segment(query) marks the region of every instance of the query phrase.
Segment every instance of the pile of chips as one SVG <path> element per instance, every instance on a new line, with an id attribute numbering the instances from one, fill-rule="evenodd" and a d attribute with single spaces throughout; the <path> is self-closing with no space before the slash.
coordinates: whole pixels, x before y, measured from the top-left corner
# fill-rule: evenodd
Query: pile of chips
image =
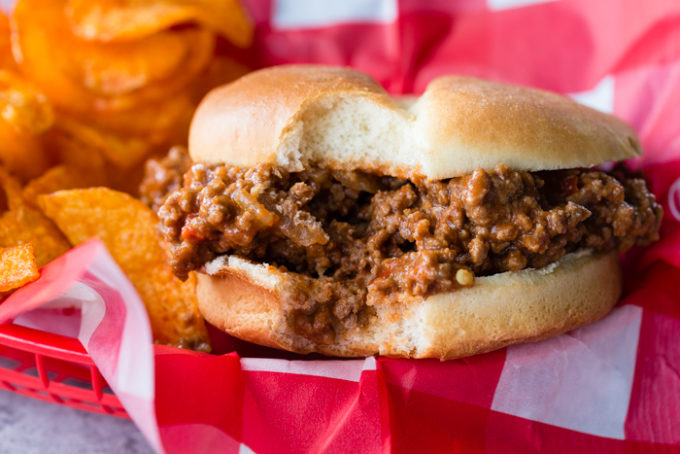
<path id="1" fill-rule="evenodd" d="M 176 279 L 167 265 L 164 247 L 155 232 L 157 221 L 154 213 L 134 197 L 146 158 L 167 152 L 171 145 L 186 144 L 189 124 L 198 102 L 208 90 L 243 75 L 249 69 L 220 48 L 248 48 L 252 39 L 252 25 L 238 0 L 19 0 L 8 17 L 0 14 L 0 298 L 39 277 L 39 268 L 79 243 L 96 236 L 101 239 L 139 292 L 149 312 L 156 341 L 203 350 L 208 349 L 206 330 L 196 308 L 193 279 L 183 282 Z"/>

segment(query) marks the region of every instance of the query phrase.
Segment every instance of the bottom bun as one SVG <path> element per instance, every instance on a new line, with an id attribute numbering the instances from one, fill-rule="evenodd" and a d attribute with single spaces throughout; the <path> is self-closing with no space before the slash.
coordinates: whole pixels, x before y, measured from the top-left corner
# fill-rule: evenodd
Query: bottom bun
<path id="1" fill-rule="evenodd" d="M 283 309 L 284 288 L 290 285 L 290 275 L 268 265 L 256 264 L 234 256 L 220 257 L 207 265 L 205 273 L 198 273 L 197 295 L 201 314 L 214 326 L 234 336 L 250 342 L 300 353 L 316 352 L 328 355 L 350 357 L 376 355 L 410 358 L 432 358 L 451 359 L 494 350 L 510 344 L 545 339 L 599 319 L 608 313 L 617 302 L 621 291 L 621 272 L 616 252 L 602 255 L 581 251 L 567 255 L 560 260 L 541 269 L 529 269 L 477 278 L 473 286 L 399 303 L 388 301 L 375 305 L 376 313 L 365 327 L 336 332 L 334 344 L 316 343 L 295 333 L 289 328 Z"/>

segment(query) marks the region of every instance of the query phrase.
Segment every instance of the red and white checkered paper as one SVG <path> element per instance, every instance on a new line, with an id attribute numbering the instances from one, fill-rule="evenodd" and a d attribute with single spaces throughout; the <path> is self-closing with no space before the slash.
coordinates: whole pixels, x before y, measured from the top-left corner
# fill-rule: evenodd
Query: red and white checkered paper
<path id="1" fill-rule="evenodd" d="M 289 356 L 224 338 L 215 345 L 229 354 L 218 356 L 152 345 L 148 322 L 138 295 L 97 240 L 84 244 L 44 268 L 41 279 L 18 291 L 0 307 L 0 318 L 78 336 L 128 411 L 157 451 L 173 452 L 500 452 L 680 452 L 680 3 L 676 1 L 500 0 L 419 1 L 415 0 L 246 0 L 257 27 L 255 49 L 247 58 L 258 66 L 294 62 L 317 62 L 352 66 L 369 73 L 394 93 L 421 92 L 431 79 L 442 74 L 460 73 L 544 88 L 567 94 L 591 106 L 617 115 L 636 127 L 647 153 L 629 165 L 643 168 L 665 212 L 661 241 L 646 250 L 633 250 L 624 257 L 626 294 L 618 307 L 602 321 L 545 342 L 513 346 L 488 354 L 455 361 L 385 359 L 337 360 Z M 80 311 L 60 311 L 63 306 L 77 306 Z"/>

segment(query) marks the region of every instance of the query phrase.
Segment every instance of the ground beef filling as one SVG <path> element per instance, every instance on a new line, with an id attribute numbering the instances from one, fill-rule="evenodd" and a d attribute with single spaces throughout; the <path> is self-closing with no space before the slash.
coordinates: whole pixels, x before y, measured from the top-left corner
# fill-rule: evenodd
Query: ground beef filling
<path id="1" fill-rule="evenodd" d="M 162 160 L 152 159 L 147 160 L 145 164 L 145 176 L 140 186 L 140 199 L 157 212 L 166 196 L 171 192 L 181 187 L 183 174 L 191 167 L 191 160 L 185 147 L 181 146 L 174 146 Z"/>
<path id="2" fill-rule="evenodd" d="M 161 189 L 146 195 L 148 203 L 158 205 L 162 233 L 171 245 L 173 271 L 181 278 L 221 254 L 233 254 L 258 262 L 265 262 L 296 273 L 297 293 L 286 301 L 290 324 L 299 334 L 319 342 L 332 342 L 336 330 L 365 324 L 373 312 L 372 300 L 377 295 L 389 298 L 435 294 L 473 283 L 473 277 L 532 267 L 542 267 L 581 247 L 599 251 L 624 251 L 634 245 L 645 245 L 657 239 L 661 210 L 641 177 L 630 175 L 621 167 L 611 172 L 578 169 L 537 172 L 515 171 L 501 164 L 491 171 L 478 170 L 461 177 L 437 181 L 422 179 L 407 180 L 355 172 L 344 172 L 315 169 L 294 174 L 268 164 L 245 170 L 233 166 L 196 164 L 189 168 L 176 156 L 150 166 L 163 181 L 154 186 L 154 172 L 147 173 L 146 185 L 151 188 L 174 188 L 166 196 Z"/>

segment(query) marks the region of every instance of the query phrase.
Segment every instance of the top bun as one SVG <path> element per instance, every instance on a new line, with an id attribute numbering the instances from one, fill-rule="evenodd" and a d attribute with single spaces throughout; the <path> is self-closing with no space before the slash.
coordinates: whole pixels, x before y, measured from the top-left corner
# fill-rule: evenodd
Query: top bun
<path id="1" fill-rule="evenodd" d="M 191 126 L 189 145 L 192 160 L 210 163 L 223 163 L 245 167 L 268 163 L 298 172 L 310 166 L 371 171 L 399 177 L 423 176 L 435 180 L 468 174 L 477 168 L 491 169 L 501 162 L 514 169 L 531 171 L 593 166 L 609 161 L 617 161 L 635 157 L 641 153 L 640 143 L 633 129 L 616 118 L 589 108 L 562 96 L 539 90 L 459 76 L 440 77 L 431 82 L 421 97 L 404 101 L 392 99 L 379 84 L 366 74 L 346 68 L 306 65 L 288 65 L 259 70 L 209 93 L 199 106 Z"/>

